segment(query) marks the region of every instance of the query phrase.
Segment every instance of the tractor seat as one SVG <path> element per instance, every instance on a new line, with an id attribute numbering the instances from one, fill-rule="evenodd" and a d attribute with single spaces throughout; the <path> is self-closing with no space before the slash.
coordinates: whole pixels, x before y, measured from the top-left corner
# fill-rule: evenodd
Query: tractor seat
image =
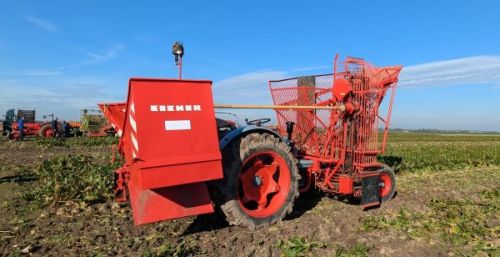
<path id="1" fill-rule="evenodd" d="M 219 131 L 232 130 L 236 128 L 236 123 L 232 121 L 216 118 L 216 122 L 217 128 Z"/>

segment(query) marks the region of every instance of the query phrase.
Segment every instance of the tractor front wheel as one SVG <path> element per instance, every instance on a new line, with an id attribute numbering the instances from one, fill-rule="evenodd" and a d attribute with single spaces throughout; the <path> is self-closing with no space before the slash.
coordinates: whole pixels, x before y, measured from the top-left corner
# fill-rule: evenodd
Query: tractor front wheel
<path id="1" fill-rule="evenodd" d="M 221 204 L 221 208 L 230 224 L 254 229 L 258 227 L 270 225 L 282 220 L 287 214 L 291 213 L 295 199 L 299 196 L 298 183 L 300 176 L 298 172 L 297 161 L 291 152 L 290 147 L 278 138 L 268 134 L 260 134 L 254 133 L 237 140 L 223 152 L 224 178 L 219 185 L 219 189 L 224 199 Z"/>
<path id="2" fill-rule="evenodd" d="M 379 175 L 379 187 L 380 185 L 379 192 L 381 202 L 389 201 L 390 200 L 394 197 L 396 190 L 396 177 L 394 171 L 389 167 L 384 165 L 382 169 L 380 170 Z"/>
<path id="3" fill-rule="evenodd" d="M 8 139 L 12 139 L 12 134 L 11 130 L 6 130 L 4 131 L 3 132 L 3 136 Z"/>

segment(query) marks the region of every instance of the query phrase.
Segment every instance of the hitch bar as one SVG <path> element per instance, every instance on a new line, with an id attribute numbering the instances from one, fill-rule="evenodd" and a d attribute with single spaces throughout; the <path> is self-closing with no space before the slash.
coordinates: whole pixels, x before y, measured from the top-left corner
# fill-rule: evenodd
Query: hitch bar
<path id="1" fill-rule="evenodd" d="M 336 110 L 345 111 L 345 105 L 341 104 L 342 105 L 330 106 L 305 105 L 252 105 L 230 104 L 214 104 L 214 108 L 227 109 L 272 109 L 291 110 L 296 109 L 315 110 L 313 109 L 320 110 Z"/>

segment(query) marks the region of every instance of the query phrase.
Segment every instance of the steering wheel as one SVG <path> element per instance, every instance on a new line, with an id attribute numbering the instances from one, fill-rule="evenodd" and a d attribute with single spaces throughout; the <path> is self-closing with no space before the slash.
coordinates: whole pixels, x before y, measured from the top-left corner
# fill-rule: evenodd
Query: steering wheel
<path id="1" fill-rule="evenodd" d="M 249 121 L 247 119 L 245 120 L 247 125 L 252 125 L 261 126 L 261 125 L 269 122 L 272 120 L 269 118 L 259 118 L 261 119 L 257 119 Z"/>

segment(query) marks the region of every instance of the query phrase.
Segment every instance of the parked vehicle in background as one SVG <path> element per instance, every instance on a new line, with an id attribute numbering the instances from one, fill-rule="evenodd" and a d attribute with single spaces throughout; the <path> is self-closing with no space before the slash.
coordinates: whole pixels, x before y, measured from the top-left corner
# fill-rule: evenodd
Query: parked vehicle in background
<path id="1" fill-rule="evenodd" d="M 116 132 L 112 125 L 108 121 L 103 115 L 100 110 L 88 109 L 83 109 L 81 112 L 81 120 L 79 124 L 79 131 L 82 135 L 87 136 L 93 137 L 110 136 L 114 136 Z M 70 123 L 72 127 L 76 126 L 78 124 L 72 124 Z"/>
<path id="2" fill-rule="evenodd" d="M 18 109 L 16 114 L 16 109 L 9 109 L 5 115 L 5 119 L 0 122 L 0 131 L 1 135 L 9 139 L 17 140 L 20 135 L 17 122 L 20 117 L 24 117 L 24 136 L 55 137 L 56 134 L 51 123 L 55 118 L 54 114 L 42 116 L 45 118 L 49 117 L 53 120 L 45 121 L 36 121 L 35 116 L 35 110 L 26 110 Z M 68 125 L 66 133 L 60 133 L 66 137 L 83 136 L 95 137 L 110 136 L 114 136 L 116 132 L 112 125 L 109 123 L 99 110 L 82 109 L 80 121 L 74 121 L 60 120 L 56 122 L 58 130 L 60 132 L 64 131 L 64 123 L 65 121 Z"/>
<path id="3" fill-rule="evenodd" d="M 53 132 L 46 127 L 50 128 L 50 122 L 37 122 L 35 119 L 35 110 L 26 110 L 18 109 L 16 114 L 15 109 L 8 109 L 5 115 L 5 119 L 2 123 L 2 135 L 9 139 L 15 139 L 19 138 L 20 134 L 17 121 L 18 121 L 20 117 L 24 117 L 24 127 L 23 131 L 25 136 L 30 136 L 53 137 Z"/>

